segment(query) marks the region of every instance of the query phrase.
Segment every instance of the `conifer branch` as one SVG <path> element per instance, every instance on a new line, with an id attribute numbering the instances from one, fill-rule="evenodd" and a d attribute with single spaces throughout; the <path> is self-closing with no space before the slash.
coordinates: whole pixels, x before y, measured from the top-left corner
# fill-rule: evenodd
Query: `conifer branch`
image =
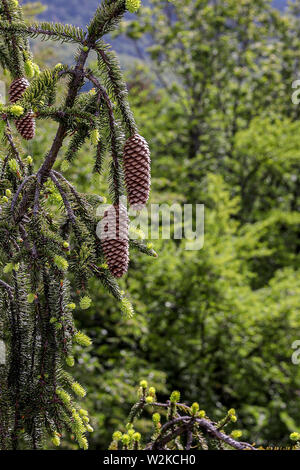
<path id="1" fill-rule="evenodd" d="M 237 450 L 256 450 L 255 447 L 248 443 L 240 442 L 225 434 L 218 430 L 216 426 L 211 422 L 205 419 L 201 419 L 188 416 L 182 416 L 184 417 L 179 417 L 167 423 L 161 428 L 160 435 L 155 442 L 150 444 L 147 448 L 149 450 L 159 450 L 164 449 L 166 445 L 176 437 L 181 434 L 186 433 L 190 434 L 193 430 L 195 423 L 197 423 L 203 430 L 207 432 L 212 436 L 225 443 L 231 447 Z M 171 432 L 165 436 L 162 437 L 166 431 L 175 425 L 180 424 L 178 423 L 183 423 L 183 426 L 179 426 L 176 430 Z"/>
<path id="2" fill-rule="evenodd" d="M 40 36 L 42 41 L 50 39 L 54 41 L 58 41 L 70 43 L 84 44 L 86 35 L 85 31 L 81 28 L 68 25 L 64 25 L 59 23 L 50 23 L 46 22 L 38 23 L 33 23 L 29 26 L 15 21 L 0 21 L 0 30 L 12 34 L 16 34 L 20 35 L 23 34 L 29 37 L 34 39 Z"/>
<path id="3" fill-rule="evenodd" d="M 110 146 L 112 157 L 113 198 L 116 203 L 123 190 L 122 158 L 124 130 L 130 134 L 136 129 L 127 101 L 125 85 L 115 59 L 107 53 L 99 53 L 107 74 L 104 85 L 91 71 L 85 69 L 89 53 L 97 48 L 98 40 L 119 22 L 125 10 L 125 0 L 103 0 L 86 32 L 73 26 L 45 23 L 26 25 L 22 18 L 22 10 L 14 0 L 2 0 L 3 9 L 0 24 L 0 64 L 8 69 L 14 78 L 9 89 L 10 104 L 1 108 L 4 136 L 7 142 L 7 154 L 1 166 L 1 195 L 0 246 L 4 272 L 8 282 L 0 280 L 0 286 L 8 295 L 1 295 L 1 315 L 9 326 L 7 374 L 0 377 L 0 387 L 9 390 L 5 403 L 9 412 L 6 424 L 0 423 L 0 449 L 40 448 L 47 435 L 57 447 L 60 443 L 60 433 L 68 429 L 74 436 L 80 448 L 88 449 L 86 433 L 91 431 L 86 411 L 79 408 L 75 396 L 84 397 L 85 391 L 64 368 L 65 363 L 71 367 L 74 363 L 72 352 L 73 345 L 90 346 L 91 340 L 83 333 L 76 330 L 72 311 L 76 306 L 71 300 L 71 287 L 68 278 L 74 280 L 79 292 L 87 291 L 89 280 L 92 276 L 100 280 L 120 303 L 120 309 L 131 317 L 133 313 L 132 306 L 118 285 L 119 272 L 110 272 L 105 261 L 105 252 L 96 232 L 98 221 L 94 213 L 95 205 L 104 200 L 88 195 L 80 194 L 64 176 L 53 168 L 66 137 L 73 136 L 65 158 L 71 161 L 75 153 L 88 138 L 97 152 L 95 170 L 100 171 L 104 153 Z M 73 68 L 59 64 L 55 68 L 42 71 L 33 63 L 27 40 L 33 37 L 80 44 Z M 56 133 L 46 157 L 37 172 L 33 174 L 33 158 L 17 148 L 10 123 L 15 120 L 16 128 L 23 138 L 28 140 L 34 137 L 35 118 L 59 122 Z M 59 79 L 69 77 L 64 104 L 56 106 L 56 96 Z M 95 84 L 96 92 L 81 93 L 81 88 L 88 81 Z M 90 307 L 91 299 L 86 295 L 79 300 L 79 307 L 83 309 Z M 128 266 L 128 240 L 123 251 L 124 259 Z M 140 246 L 141 251 L 152 255 L 150 248 Z M 115 116 L 115 111 L 123 116 L 123 124 Z M 117 101 L 116 111 L 109 95 Z"/>
<path id="4" fill-rule="evenodd" d="M 28 182 L 33 178 L 35 178 L 35 175 L 28 175 L 23 181 L 18 188 L 12 200 L 10 209 L 13 215 L 16 204 L 21 193 L 25 187 Z"/>
<path id="5" fill-rule="evenodd" d="M 98 55 L 99 70 L 106 75 L 105 83 L 107 88 L 111 89 L 114 96 L 117 101 L 124 123 L 130 136 L 134 135 L 137 131 L 137 127 L 128 102 L 128 94 L 127 87 L 122 75 L 119 62 L 114 54 L 110 51 L 106 50 L 107 46 L 103 43 L 97 43 L 95 50 Z"/>
<path id="6" fill-rule="evenodd" d="M 117 204 L 123 193 L 121 185 L 121 174 L 120 157 L 121 157 L 118 140 L 117 124 L 116 123 L 113 110 L 113 105 L 105 89 L 91 71 L 86 71 L 85 75 L 95 86 L 99 93 L 99 97 L 103 99 L 108 113 L 111 138 L 111 149 L 113 161 L 112 171 L 112 175 L 114 191 L 114 200 Z"/>
<path id="7" fill-rule="evenodd" d="M 53 182 L 57 188 L 59 192 L 60 193 L 64 204 L 69 218 L 72 223 L 75 224 L 76 224 L 76 218 L 70 204 L 68 199 L 66 195 L 59 182 L 55 176 L 54 172 L 52 172 L 51 171 L 50 176 Z"/>
<path id="8" fill-rule="evenodd" d="M 10 32 L 10 36 L 7 35 L 6 38 L 8 42 L 9 45 L 10 43 L 10 38 L 11 40 L 11 58 L 13 59 L 14 63 L 14 73 L 16 77 L 21 77 L 23 72 L 21 65 L 20 57 L 20 53 L 17 42 L 17 40 L 13 28 Z M 9 8 L 9 4 L 7 0 L 2 0 L 4 15 L 6 16 L 7 20 L 10 25 L 12 24 L 12 18 L 11 13 Z"/>
<path id="9" fill-rule="evenodd" d="M 65 138 L 67 133 L 67 127 L 65 123 L 61 123 L 56 134 L 53 144 L 43 164 L 38 173 L 39 173 L 41 177 L 41 181 L 44 182 L 53 166 L 55 162 L 60 149 Z M 69 89 L 65 104 L 65 108 L 71 108 L 74 104 L 77 94 L 83 83 L 83 71 L 85 63 L 88 57 L 88 51 L 82 50 L 79 56 L 76 66 L 74 70 L 74 76 L 71 82 L 70 81 Z"/>
<path id="10" fill-rule="evenodd" d="M 22 170 L 24 170 L 24 165 L 20 157 L 19 151 L 18 150 L 14 142 L 12 135 L 12 130 L 8 119 L 7 116 L 4 116 L 3 119 L 4 120 L 6 124 L 6 128 L 5 135 L 8 141 L 11 148 L 13 154 L 17 160 L 19 165 Z"/>
<path id="11" fill-rule="evenodd" d="M 12 292 L 12 287 L 5 282 L 0 279 L 0 286 L 4 288 L 11 294 Z"/>

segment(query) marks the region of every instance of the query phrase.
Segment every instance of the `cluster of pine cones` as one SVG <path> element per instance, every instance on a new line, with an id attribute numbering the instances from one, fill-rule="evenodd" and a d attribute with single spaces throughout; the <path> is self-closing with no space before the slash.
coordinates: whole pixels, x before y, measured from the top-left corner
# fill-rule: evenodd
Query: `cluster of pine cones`
<path id="1" fill-rule="evenodd" d="M 35 135 L 35 121 L 33 112 L 29 111 L 25 116 L 16 120 L 15 124 L 18 131 L 23 138 L 27 140 L 31 140 Z M 11 84 L 9 91 L 9 98 L 11 103 L 15 103 L 21 99 L 25 91 L 29 85 L 29 83 L 27 79 L 23 77 L 19 78 L 16 78 Z"/>
<path id="2" fill-rule="evenodd" d="M 150 168 L 151 163 L 149 146 L 144 138 L 137 134 L 133 134 L 127 141 L 124 148 L 124 154 L 123 158 L 124 162 L 125 180 L 128 197 L 130 206 L 135 210 L 142 210 L 145 206 L 149 198 L 150 188 L 151 183 Z M 129 261 L 129 236 L 128 231 L 129 225 L 129 221 L 126 208 L 122 205 L 113 205 L 105 213 L 102 222 L 101 239 L 102 249 L 110 271 L 115 277 L 120 278 L 127 272 Z"/>
<path id="3" fill-rule="evenodd" d="M 124 149 L 124 166 L 126 187 L 130 206 L 135 210 L 142 210 L 145 206 L 149 197 L 151 181 L 150 170 L 151 161 L 149 147 L 145 139 L 136 133 L 129 138 L 126 143 Z M 105 214 L 102 223 L 103 229 L 101 237 L 102 248 L 110 271 L 117 279 L 121 277 L 128 271 L 129 257 L 129 221 L 126 208 L 121 205 L 113 205 Z M 23 138 L 30 141 L 35 135 L 35 121 L 33 112 L 29 111 L 25 116 L 16 120 L 16 128 Z M 9 91 L 10 102 L 15 103 L 21 99 L 29 84 L 26 78 L 22 77 L 14 80 L 11 85 Z"/>

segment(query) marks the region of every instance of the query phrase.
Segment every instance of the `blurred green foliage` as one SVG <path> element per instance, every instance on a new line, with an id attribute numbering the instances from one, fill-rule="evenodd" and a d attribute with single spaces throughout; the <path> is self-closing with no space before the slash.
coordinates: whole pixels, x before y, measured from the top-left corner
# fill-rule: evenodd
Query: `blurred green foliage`
<path id="1" fill-rule="evenodd" d="M 286 442 L 291 431 L 300 431 L 300 368 L 292 364 L 293 342 L 299 338 L 300 318 L 299 211 L 300 129 L 299 116 L 300 108 L 292 103 L 292 82 L 298 78 L 300 54 L 300 1 L 296 0 L 284 16 L 272 8 L 269 1 L 234 0 L 210 2 L 206 0 L 151 0 L 151 8 L 144 8 L 136 19 L 124 24 L 120 33 L 138 42 L 145 34 L 151 46 L 145 54 L 145 62 L 138 61 L 128 76 L 131 103 L 142 133 L 151 145 L 153 165 L 153 189 L 151 202 L 205 203 L 205 245 L 201 251 L 185 251 L 185 241 L 154 241 L 159 260 L 142 260 L 138 254 L 133 253 L 129 275 L 123 282 L 135 307 L 136 317 L 125 321 L 115 304 L 101 287 L 92 285 L 93 307 L 77 316 L 78 326 L 89 333 L 94 342 L 77 372 L 79 380 L 89 389 L 86 405 L 93 416 L 94 433 L 91 438 L 91 448 L 106 449 L 114 430 L 123 425 L 136 394 L 136 384 L 140 378 L 148 379 L 164 397 L 174 389 L 179 389 L 190 403 L 196 399 L 212 418 L 218 420 L 233 406 L 238 412 L 244 437 L 261 445 Z M 81 190 L 103 195 L 105 191 L 104 178 L 89 177 L 94 159 L 86 146 L 72 168 L 66 172 Z M 31 151 L 35 159 L 42 159 L 54 129 L 40 129 Z M 152 424 L 144 418 L 138 425 L 144 433 Z"/>

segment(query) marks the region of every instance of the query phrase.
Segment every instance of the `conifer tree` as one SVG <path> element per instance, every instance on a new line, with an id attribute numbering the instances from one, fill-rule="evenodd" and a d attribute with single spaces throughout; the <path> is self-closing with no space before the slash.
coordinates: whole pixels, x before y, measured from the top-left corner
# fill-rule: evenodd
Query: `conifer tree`
<path id="1" fill-rule="evenodd" d="M 0 368 L 0 449 L 41 449 L 46 439 L 52 439 L 53 445 L 59 446 L 62 437 L 69 432 L 82 450 L 88 448 L 87 433 L 92 431 L 87 413 L 76 401 L 75 397 L 82 398 L 86 392 L 67 370 L 74 365 L 72 345 L 91 346 L 91 340 L 74 326 L 73 313 L 75 308 L 88 309 L 91 304 L 88 288 L 88 280 L 94 276 L 113 294 L 125 314 L 132 315 L 132 306 L 115 279 L 126 273 L 130 245 L 151 256 L 156 256 L 155 252 L 135 240 L 129 240 L 126 208 L 119 205 L 119 199 L 124 194 L 123 169 L 123 152 L 126 142 L 143 142 L 142 152 L 146 151 L 147 162 L 139 170 L 143 180 L 134 179 L 134 188 L 126 181 L 128 193 L 139 194 L 139 187 L 147 186 L 147 195 L 143 194 L 143 204 L 148 198 L 150 172 L 148 146 L 138 133 L 137 127 L 127 101 L 127 90 L 117 58 L 102 38 L 118 25 L 126 11 L 134 12 L 141 2 L 135 0 L 102 0 L 86 30 L 72 26 L 55 23 L 25 23 L 17 0 L 0 0 L 0 64 L 11 76 L 8 105 L 1 104 L 0 112 L 1 150 L 2 158 L 0 170 L 0 339 L 6 348 L 6 362 Z M 95 215 L 95 199 L 79 192 L 54 166 L 64 144 L 69 144 L 64 158 L 70 165 L 84 143 L 89 140 L 95 156 L 94 172 L 101 173 L 104 156 L 108 154 L 111 159 L 110 189 L 113 204 L 105 220 L 111 221 L 112 208 L 116 209 L 116 237 L 108 235 L 102 244 L 96 233 L 98 220 Z M 78 48 L 73 68 L 59 63 L 54 69 L 40 70 L 33 60 L 29 40 L 37 37 L 41 39 L 76 44 Z M 22 147 L 22 138 L 29 140 L 34 137 L 35 125 L 40 126 L 46 118 L 58 122 L 57 132 L 40 168 L 35 171 L 33 158 Z M 90 52 L 96 52 L 98 59 L 98 69 L 94 72 L 87 67 Z M 56 89 L 62 82 L 67 88 L 62 103 Z M 90 92 L 82 92 L 82 88 L 88 82 L 94 87 Z M 75 291 L 82 297 L 77 307 L 74 301 Z M 140 157 L 136 146 L 134 156 L 143 163 L 144 153 Z M 130 158 L 127 151 L 126 164 L 130 169 Z M 118 220 L 121 213 L 125 221 Z"/>

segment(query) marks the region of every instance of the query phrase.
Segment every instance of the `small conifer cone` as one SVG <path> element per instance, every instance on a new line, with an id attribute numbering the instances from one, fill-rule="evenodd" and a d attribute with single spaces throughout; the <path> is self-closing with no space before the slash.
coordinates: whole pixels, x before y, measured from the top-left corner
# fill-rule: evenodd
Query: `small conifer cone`
<path id="1" fill-rule="evenodd" d="M 146 204 L 149 198 L 151 182 L 151 167 L 150 152 L 148 144 L 144 138 L 138 134 L 133 134 L 127 141 L 124 148 L 124 162 L 125 180 L 130 206 L 136 210 L 141 210 Z"/>
<path id="2" fill-rule="evenodd" d="M 25 91 L 28 87 L 29 83 L 27 79 L 23 77 L 15 79 L 12 83 L 11 83 L 9 91 L 9 98 L 11 103 L 14 103 L 21 99 Z"/>
<path id="3" fill-rule="evenodd" d="M 21 118 L 16 120 L 15 124 L 17 129 L 20 134 L 24 139 L 29 140 L 33 139 L 35 135 L 35 122 L 34 115 L 32 111 L 28 112 L 25 116 Z"/>
<path id="4" fill-rule="evenodd" d="M 117 205 L 117 204 L 110 207 L 105 213 L 101 225 L 101 243 L 104 255 L 110 271 L 113 276 L 120 279 L 128 270 L 129 260 L 129 221 L 126 208 L 122 205 Z"/>
<path id="5" fill-rule="evenodd" d="M 31 140 L 35 135 L 35 121 L 33 111 L 29 111 L 25 116 L 21 118 L 16 120 L 16 127 L 18 131 L 23 138 L 27 140 Z M 9 90 L 9 94 L 10 102 L 14 103 L 21 99 L 25 91 L 29 85 L 29 83 L 27 79 L 23 77 L 14 80 L 11 85 Z"/>

